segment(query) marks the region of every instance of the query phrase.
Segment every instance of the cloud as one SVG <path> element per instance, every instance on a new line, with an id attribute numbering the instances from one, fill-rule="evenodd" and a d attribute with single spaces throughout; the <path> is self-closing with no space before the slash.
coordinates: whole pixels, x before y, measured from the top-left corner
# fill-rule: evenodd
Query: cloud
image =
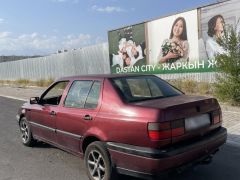
<path id="1" fill-rule="evenodd" d="M 74 0 L 71 2 L 75 4 L 79 3 L 79 0 Z"/>
<path id="2" fill-rule="evenodd" d="M 106 42 L 105 38 L 101 37 L 99 37 L 99 36 L 95 38 L 95 43 L 98 44 L 105 42 Z"/>
<path id="3" fill-rule="evenodd" d="M 93 39 L 91 35 L 87 34 L 81 34 L 77 36 L 75 35 L 69 35 L 64 38 L 65 39 L 62 43 L 63 47 L 69 49 L 77 48 L 80 47 L 85 46 L 91 44 L 92 44 L 92 39 Z"/>
<path id="4" fill-rule="evenodd" d="M 133 7 L 132 6 L 131 11 L 135 11 L 137 9 Z"/>
<path id="5" fill-rule="evenodd" d="M 0 19 L 0 24 L 4 23 L 5 21 L 5 19 L 1 18 Z"/>
<path id="6" fill-rule="evenodd" d="M 66 2 L 68 0 L 55 0 L 58 2 Z"/>
<path id="7" fill-rule="evenodd" d="M 112 6 L 100 7 L 96 6 L 98 5 L 94 5 L 90 8 L 94 11 L 106 13 L 121 12 L 125 12 L 126 10 L 121 8 L 121 7 Z"/>
<path id="8" fill-rule="evenodd" d="M 9 37 L 11 34 L 11 32 L 0 32 L 0 39 Z"/>
<path id="9" fill-rule="evenodd" d="M 51 0 L 52 2 L 59 3 L 66 3 L 67 2 L 75 4 L 79 3 L 79 0 Z"/>
<path id="10" fill-rule="evenodd" d="M 66 0 L 51 0 L 54 2 L 60 3 L 68 1 Z"/>
<path id="11" fill-rule="evenodd" d="M 35 32 L 27 34 L 21 34 L 17 35 L 10 32 L 0 32 L 0 54 L 5 55 L 43 55 L 50 54 L 55 52 L 59 49 L 77 49 L 86 46 L 102 42 L 104 41 L 104 39 L 99 37 L 95 37 L 89 34 L 71 34 L 63 36 L 61 35 L 57 36 L 41 34 L 37 32 Z"/>
<path id="12" fill-rule="evenodd" d="M 54 33 L 58 33 L 60 31 L 57 29 L 52 29 L 53 34 Z"/>

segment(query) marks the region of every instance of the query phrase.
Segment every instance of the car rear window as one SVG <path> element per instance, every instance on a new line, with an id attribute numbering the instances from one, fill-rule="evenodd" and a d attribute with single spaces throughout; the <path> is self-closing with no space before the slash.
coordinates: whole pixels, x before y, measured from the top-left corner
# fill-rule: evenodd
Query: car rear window
<path id="1" fill-rule="evenodd" d="M 134 76 L 132 77 L 125 77 L 113 78 L 111 79 L 112 83 L 117 89 L 122 98 L 126 101 L 129 102 L 141 101 L 154 99 L 163 98 L 180 95 L 183 93 L 163 80 L 155 76 Z"/>

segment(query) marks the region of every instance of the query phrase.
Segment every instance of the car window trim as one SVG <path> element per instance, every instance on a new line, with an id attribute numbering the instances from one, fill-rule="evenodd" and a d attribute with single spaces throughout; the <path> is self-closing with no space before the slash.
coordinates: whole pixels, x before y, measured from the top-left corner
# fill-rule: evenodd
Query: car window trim
<path id="1" fill-rule="evenodd" d="M 101 81 L 97 80 L 93 80 L 93 82 L 90 89 L 88 94 L 86 100 L 85 99 L 84 109 L 93 109 L 93 110 L 97 109 L 97 108 L 99 104 L 100 95 L 101 91 Z M 98 99 L 96 108 L 85 108 L 86 103 L 88 99 L 90 93 L 95 82 L 99 82 L 100 86 Z"/>

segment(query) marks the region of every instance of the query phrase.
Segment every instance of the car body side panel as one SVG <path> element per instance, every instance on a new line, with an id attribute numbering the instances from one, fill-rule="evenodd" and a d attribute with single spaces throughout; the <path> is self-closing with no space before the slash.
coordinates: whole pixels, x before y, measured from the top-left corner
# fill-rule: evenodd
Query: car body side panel
<path id="1" fill-rule="evenodd" d="M 56 126 L 57 114 L 58 114 L 60 105 L 64 98 L 64 94 L 66 94 L 66 92 L 70 85 L 70 82 L 66 87 L 61 98 L 60 103 L 59 105 L 39 104 L 28 104 L 29 107 L 31 107 L 28 112 L 30 118 L 28 119 L 30 123 L 32 130 L 33 136 L 36 136 L 42 139 L 44 139 L 51 143 L 57 144 Z M 41 96 L 42 97 L 53 87 L 55 83 L 54 83 L 50 85 L 50 87 L 45 90 Z"/>
<path id="2" fill-rule="evenodd" d="M 84 134 L 88 126 L 95 121 L 95 119 L 97 111 L 91 110 L 85 110 L 81 109 L 69 108 L 62 107 L 60 113 L 58 113 L 56 129 L 57 133 L 57 141 L 61 146 L 65 146 L 71 149 L 72 151 L 77 152 L 81 151 L 80 144 Z M 92 118 L 92 120 L 84 120 L 84 115 L 90 115 Z"/>

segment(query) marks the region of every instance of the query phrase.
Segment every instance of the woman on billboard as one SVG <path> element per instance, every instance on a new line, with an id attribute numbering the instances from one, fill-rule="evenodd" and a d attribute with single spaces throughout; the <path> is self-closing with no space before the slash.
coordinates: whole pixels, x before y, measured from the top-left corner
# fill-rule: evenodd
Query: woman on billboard
<path id="1" fill-rule="evenodd" d="M 225 54 L 226 52 L 223 48 L 223 47 L 218 44 L 217 41 L 217 40 L 223 36 L 224 30 L 224 26 L 225 24 L 224 19 L 222 15 L 217 15 L 213 17 L 208 21 L 208 38 L 206 41 L 206 51 L 209 59 L 214 59 L 216 55 L 221 54 Z"/>
<path id="2" fill-rule="evenodd" d="M 174 22 L 172 26 L 170 37 L 169 39 L 164 40 L 162 45 L 160 51 L 158 59 L 159 59 L 160 63 L 174 63 L 177 61 L 186 62 L 188 61 L 189 51 L 189 44 L 187 38 L 187 33 L 186 22 L 184 18 L 182 17 L 178 17 Z"/>

